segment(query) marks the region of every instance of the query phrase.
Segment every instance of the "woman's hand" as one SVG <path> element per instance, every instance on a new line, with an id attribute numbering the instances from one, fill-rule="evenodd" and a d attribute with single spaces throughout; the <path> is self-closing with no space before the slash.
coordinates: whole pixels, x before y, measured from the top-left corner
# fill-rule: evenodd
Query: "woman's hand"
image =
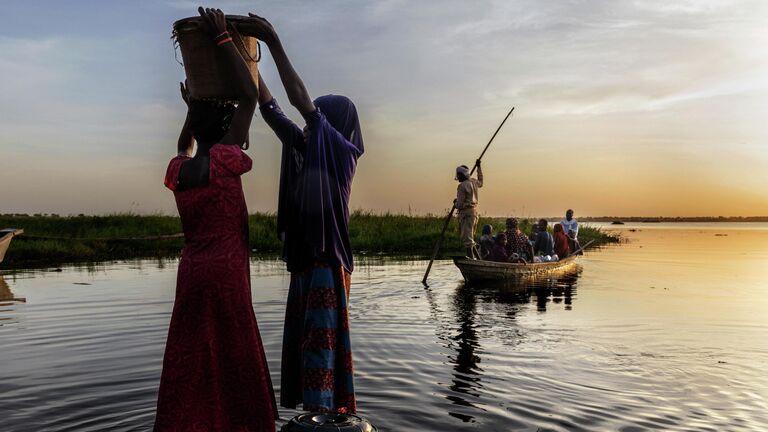
<path id="1" fill-rule="evenodd" d="M 187 82 L 186 79 L 184 82 L 180 82 L 180 91 L 182 100 L 184 101 L 187 106 L 189 106 L 190 98 Z"/>
<path id="2" fill-rule="evenodd" d="M 227 30 L 227 22 L 224 13 L 219 9 L 204 8 L 200 7 L 198 11 L 202 19 L 203 25 L 216 44 L 222 64 L 228 67 L 230 75 L 222 78 L 232 83 L 237 96 L 238 103 L 226 134 L 217 142 L 224 144 L 235 144 L 241 146 L 248 141 L 248 132 L 258 99 L 258 90 L 248 67 L 241 54 L 235 45 Z"/>
<path id="3" fill-rule="evenodd" d="M 287 55 L 273 26 L 266 19 L 249 12 L 249 18 L 243 23 L 238 25 L 245 35 L 256 38 L 264 42 L 268 47 L 276 66 L 290 103 L 297 108 L 302 115 L 307 115 L 315 111 L 316 108 L 303 82 L 293 67 Z"/>
<path id="4" fill-rule="evenodd" d="M 219 9 L 216 9 L 199 7 L 198 11 L 203 20 L 203 25 L 212 38 L 216 37 L 227 31 L 227 26 L 226 19 L 223 12 Z"/>
<path id="5" fill-rule="evenodd" d="M 267 44 L 268 46 L 278 40 L 277 34 L 273 26 L 264 18 L 249 12 L 249 18 L 241 27 L 247 35 L 257 38 Z"/>
<path id="6" fill-rule="evenodd" d="M 177 145 L 178 155 L 190 157 L 194 141 L 193 137 L 189 129 L 189 109 L 190 97 L 186 79 L 184 82 L 180 82 L 180 91 L 182 99 L 185 103 L 188 109 L 186 118 L 179 137 Z"/>

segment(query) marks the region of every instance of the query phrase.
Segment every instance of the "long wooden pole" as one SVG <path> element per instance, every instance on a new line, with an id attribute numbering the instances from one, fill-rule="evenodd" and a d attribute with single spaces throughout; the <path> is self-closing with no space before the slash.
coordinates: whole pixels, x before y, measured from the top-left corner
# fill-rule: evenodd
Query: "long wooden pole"
<path id="1" fill-rule="evenodd" d="M 587 247 L 594 242 L 595 242 L 595 239 L 591 240 L 582 246 L 581 246 L 576 250 L 575 251 L 570 253 L 569 255 L 574 255 L 581 251 L 585 250 L 586 248 Z"/>
<path id="2" fill-rule="evenodd" d="M 435 245 L 434 251 L 423 278 L 422 281 L 425 287 L 428 287 L 427 281 L 432 265 L 438 254 L 447 229 L 456 207 L 454 202 L 446 218 L 440 235 Z M 515 108 L 512 107 L 492 136 L 488 142 L 480 155 L 477 159 L 470 173 L 470 177 L 474 173 L 478 166 L 478 162 L 481 160 L 496 136 L 513 112 Z"/>

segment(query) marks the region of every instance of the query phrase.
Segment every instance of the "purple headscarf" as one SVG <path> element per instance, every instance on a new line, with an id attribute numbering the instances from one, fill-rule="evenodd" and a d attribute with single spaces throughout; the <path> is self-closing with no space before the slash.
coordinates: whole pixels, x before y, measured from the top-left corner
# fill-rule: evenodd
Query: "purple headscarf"
<path id="1" fill-rule="evenodd" d="M 278 235 L 284 243 L 284 257 L 290 272 L 306 270 L 319 259 L 340 265 L 350 273 L 354 268 L 349 237 L 349 202 L 352 181 L 355 173 L 357 161 L 364 151 L 362 136 L 355 106 L 347 97 L 335 95 L 329 95 L 315 99 L 316 111 L 305 116 L 308 128 L 308 136 L 305 140 L 301 130 L 285 116 L 274 101 L 261 107 L 262 115 L 284 144 L 281 168 L 280 191 L 278 210 Z"/>
<path id="2" fill-rule="evenodd" d="M 342 134 L 343 137 L 359 151 L 358 157 L 364 153 L 364 145 L 356 108 L 351 100 L 344 96 L 338 95 L 326 95 L 317 98 L 314 102 L 315 106 L 324 114 L 332 127 Z"/>

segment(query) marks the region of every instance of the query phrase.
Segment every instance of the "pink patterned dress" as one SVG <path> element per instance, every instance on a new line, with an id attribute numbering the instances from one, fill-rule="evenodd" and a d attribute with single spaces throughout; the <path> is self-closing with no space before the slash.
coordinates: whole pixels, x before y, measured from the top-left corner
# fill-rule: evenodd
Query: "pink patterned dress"
<path id="1" fill-rule="evenodd" d="M 238 431 L 274 431 L 277 412 L 270 376 L 252 304 L 250 284 L 247 213 L 240 176 L 251 169 L 252 161 L 238 146 L 217 144 L 210 149 L 210 173 L 208 186 L 178 192 L 175 187 L 181 164 L 189 158 L 178 156 L 170 161 L 164 184 L 174 192 L 185 235 L 185 244 L 179 265 L 175 301 L 168 335 L 158 400 L 155 431 Z"/>

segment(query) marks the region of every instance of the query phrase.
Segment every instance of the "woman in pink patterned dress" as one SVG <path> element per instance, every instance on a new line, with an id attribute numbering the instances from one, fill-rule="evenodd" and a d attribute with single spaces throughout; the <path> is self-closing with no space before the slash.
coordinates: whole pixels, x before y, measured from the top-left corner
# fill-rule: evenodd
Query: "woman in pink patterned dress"
<path id="1" fill-rule="evenodd" d="M 242 151 L 259 94 L 245 63 L 226 32 L 226 23 L 222 11 L 200 8 L 200 12 L 217 42 L 223 58 L 231 64 L 232 80 L 240 86 L 238 106 L 189 99 L 182 83 L 182 96 L 188 105 L 188 115 L 179 140 L 179 155 L 169 163 L 164 184 L 174 193 L 185 236 L 185 245 L 179 265 L 175 302 L 167 340 L 154 431 L 179 431 L 274 432 L 277 413 L 271 381 L 252 305 L 250 284 L 247 213 L 240 176 L 251 169 L 251 159 Z M 197 151 L 193 158 L 189 156 L 194 139 L 197 143 Z"/>

